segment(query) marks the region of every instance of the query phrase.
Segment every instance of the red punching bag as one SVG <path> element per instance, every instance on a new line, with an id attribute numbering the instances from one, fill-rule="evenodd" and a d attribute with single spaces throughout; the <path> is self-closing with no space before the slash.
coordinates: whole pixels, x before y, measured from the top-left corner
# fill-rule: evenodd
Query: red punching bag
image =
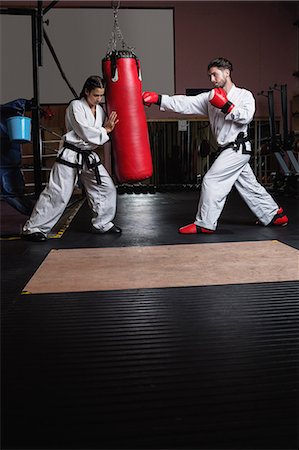
<path id="1" fill-rule="evenodd" d="M 111 134 L 112 145 L 115 167 L 115 173 L 119 182 L 131 182 L 144 180 L 152 176 L 152 159 L 149 141 L 148 130 L 142 97 L 142 87 L 140 71 L 140 62 L 131 50 L 114 50 L 106 55 L 102 62 L 103 76 L 106 82 L 105 93 L 108 116 L 113 110 L 117 113 L 119 121 Z"/>

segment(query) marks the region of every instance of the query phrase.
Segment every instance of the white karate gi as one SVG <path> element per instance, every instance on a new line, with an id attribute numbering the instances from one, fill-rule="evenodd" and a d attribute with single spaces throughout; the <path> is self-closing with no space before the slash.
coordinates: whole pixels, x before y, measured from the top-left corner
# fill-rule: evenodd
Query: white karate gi
<path id="1" fill-rule="evenodd" d="M 110 139 L 103 125 L 105 114 L 101 106 L 96 105 L 96 116 L 94 116 L 86 100 L 82 98 L 71 102 L 66 111 L 65 119 L 67 132 L 63 137 L 57 159 L 51 171 L 48 184 L 41 194 L 28 221 L 24 224 L 23 231 L 24 235 L 37 232 L 41 232 L 47 235 L 62 215 L 70 199 L 79 174 L 80 180 L 85 188 L 88 201 L 93 213 L 92 223 L 94 227 L 104 232 L 108 231 L 113 225 L 113 221 L 116 211 L 116 189 L 112 179 L 102 164 L 98 155 L 93 150 Z M 88 156 L 88 162 L 96 167 L 89 168 L 82 155 L 71 149 L 64 147 L 64 140 L 82 150 L 92 151 Z M 101 180 L 101 185 L 96 182 L 95 170 L 98 170 Z"/>
<path id="2" fill-rule="evenodd" d="M 231 148 L 222 151 L 203 178 L 198 209 L 194 223 L 199 226 L 212 230 L 216 229 L 218 220 L 224 206 L 227 196 L 234 185 L 251 210 L 264 225 L 269 225 L 279 207 L 267 191 L 257 180 L 249 164 L 250 154 L 243 154 L 241 145 L 238 151 Z M 255 110 L 255 101 L 251 92 L 233 85 L 227 96 L 229 101 L 235 105 L 231 112 L 225 115 L 221 110 L 211 105 L 208 99 L 211 92 L 206 92 L 195 96 L 173 95 L 175 96 L 162 95 L 161 102 L 161 111 L 168 110 L 183 114 L 192 114 L 208 116 L 211 128 L 219 146 L 224 146 L 229 143 L 235 141 L 240 131 L 247 135 L 247 127 L 253 118 Z M 251 146 L 249 140 L 245 143 L 246 151 L 251 151 Z"/>

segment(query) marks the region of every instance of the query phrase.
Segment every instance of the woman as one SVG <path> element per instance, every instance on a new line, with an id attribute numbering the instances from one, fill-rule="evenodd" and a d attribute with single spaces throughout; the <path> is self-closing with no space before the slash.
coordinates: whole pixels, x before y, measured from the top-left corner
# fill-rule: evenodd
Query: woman
<path id="1" fill-rule="evenodd" d="M 85 83 L 79 98 L 71 102 L 66 110 L 65 121 L 67 131 L 63 138 L 57 158 L 50 173 L 48 184 L 40 196 L 29 219 L 23 227 L 22 239 L 33 241 L 45 241 L 49 232 L 57 222 L 63 213 L 70 199 L 78 177 L 85 189 L 89 205 L 93 212 L 92 225 L 94 233 L 121 233 L 121 229 L 112 223 L 116 213 L 116 188 L 111 178 L 101 162 L 100 158 L 94 151 L 98 146 L 102 145 L 109 140 L 109 135 L 113 130 L 118 121 L 116 112 L 112 112 L 105 121 L 105 113 L 100 105 L 104 90 L 104 81 L 98 76 L 90 76 Z"/>

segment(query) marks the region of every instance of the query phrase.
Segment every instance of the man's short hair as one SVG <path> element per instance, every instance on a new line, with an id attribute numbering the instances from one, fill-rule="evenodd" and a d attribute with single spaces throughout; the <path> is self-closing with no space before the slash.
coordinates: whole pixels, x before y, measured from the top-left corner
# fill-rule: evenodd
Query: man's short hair
<path id="1" fill-rule="evenodd" d="M 216 67 L 222 69 L 229 69 L 231 73 L 233 69 L 232 63 L 227 59 L 222 57 L 218 57 L 210 62 L 208 65 L 208 69 L 209 71 L 211 67 Z"/>

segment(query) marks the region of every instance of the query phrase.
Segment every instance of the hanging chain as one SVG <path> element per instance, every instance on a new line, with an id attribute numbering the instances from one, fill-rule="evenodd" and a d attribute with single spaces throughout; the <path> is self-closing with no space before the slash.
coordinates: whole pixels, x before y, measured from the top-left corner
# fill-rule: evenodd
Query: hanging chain
<path id="1" fill-rule="evenodd" d="M 110 52 L 116 51 L 117 45 L 117 41 L 121 42 L 122 47 L 123 51 L 125 49 L 129 50 L 133 52 L 134 51 L 134 47 L 129 47 L 127 43 L 125 41 L 121 30 L 119 25 L 118 18 L 118 13 L 120 5 L 120 1 L 116 2 L 112 2 L 113 11 L 114 19 L 114 23 L 110 39 L 109 41 L 107 53 L 112 53 Z"/>

